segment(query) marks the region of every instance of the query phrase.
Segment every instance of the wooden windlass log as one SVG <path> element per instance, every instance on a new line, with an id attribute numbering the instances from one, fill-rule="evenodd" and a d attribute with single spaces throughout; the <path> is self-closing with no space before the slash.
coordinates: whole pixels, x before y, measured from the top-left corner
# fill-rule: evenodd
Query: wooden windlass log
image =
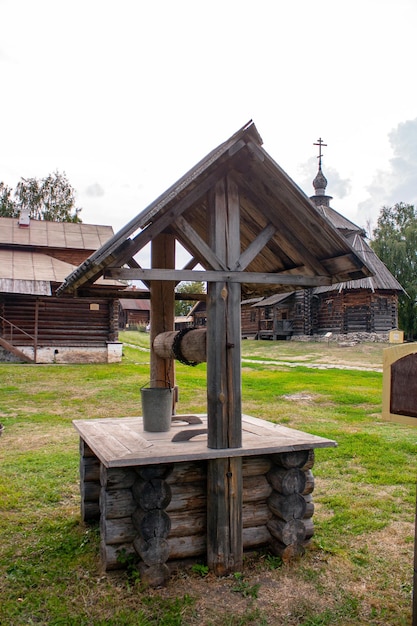
<path id="1" fill-rule="evenodd" d="M 206 329 L 194 329 L 190 328 L 179 331 L 173 331 L 161 333 L 156 336 L 153 342 L 153 348 L 155 352 L 160 358 L 169 359 L 175 359 L 187 365 L 195 365 L 206 361 Z"/>

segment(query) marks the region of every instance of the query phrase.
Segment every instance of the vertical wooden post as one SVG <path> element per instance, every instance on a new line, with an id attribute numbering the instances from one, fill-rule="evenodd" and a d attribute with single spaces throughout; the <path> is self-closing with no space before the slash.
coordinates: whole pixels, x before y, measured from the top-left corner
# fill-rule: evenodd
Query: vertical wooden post
<path id="1" fill-rule="evenodd" d="M 152 281 L 150 286 L 151 300 L 150 339 L 152 347 L 154 338 L 160 333 L 174 330 L 175 302 L 174 290 L 176 283 L 169 281 Z M 151 268 L 175 269 L 175 237 L 171 235 L 160 234 L 151 241 Z M 174 360 L 161 358 L 151 348 L 150 371 L 152 386 L 157 387 L 164 387 L 164 381 L 175 387 Z"/>
<path id="2" fill-rule="evenodd" d="M 208 283 L 207 308 L 207 394 L 208 416 L 208 447 L 219 449 L 240 447 L 242 443 L 241 400 L 241 359 L 240 352 L 241 330 L 240 306 L 241 294 L 240 283 Z M 242 457 L 210 460 L 208 464 L 207 511 L 207 557 L 209 566 L 218 576 L 241 568 L 243 555 L 242 538 Z M 239 202 L 237 186 L 232 179 L 226 178 L 218 182 L 210 198 L 209 213 L 210 245 L 218 256 L 231 269 L 240 256 L 240 221 Z"/>
<path id="3" fill-rule="evenodd" d="M 416 498 L 416 508 L 415 517 L 414 540 L 414 544 L 413 577 L 413 584 L 412 607 L 412 626 L 417 626 L 417 495 Z"/>

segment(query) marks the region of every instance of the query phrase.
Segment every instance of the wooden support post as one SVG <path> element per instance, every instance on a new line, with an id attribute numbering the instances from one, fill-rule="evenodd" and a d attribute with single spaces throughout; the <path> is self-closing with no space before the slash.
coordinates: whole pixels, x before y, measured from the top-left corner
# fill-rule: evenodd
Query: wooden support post
<path id="1" fill-rule="evenodd" d="M 240 312 L 241 292 L 240 283 L 208 283 L 207 308 L 207 392 L 208 414 L 208 447 L 217 449 L 240 447 L 242 443 L 241 398 L 241 317 Z M 236 185 L 229 178 L 219 181 L 210 199 L 209 214 L 209 225 L 211 244 L 218 257 L 232 268 L 240 256 L 240 236 L 239 203 Z"/>
<path id="2" fill-rule="evenodd" d="M 241 416 L 240 309 L 241 291 L 239 283 L 208 283 L 207 308 L 207 396 L 208 418 L 208 447 L 219 449 L 240 447 L 242 443 L 242 427 Z M 242 458 L 216 459 L 208 461 L 207 522 L 207 555 L 209 567 L 219 576 L 241 568 L 243 556 L 242 523 Z M 230 268 L 234 267 L 240 256 L 240 220 L 238 190 L 233 180 L 229 177 L 219 181 L 209 199 L 209 230 L 211 247 L 219 258 Z"/>
<path id="3" fill-rule="evenodd" d="M 151 298 L 151 319 L 150 340 L 152 345 L 154 338 L 161 333 L 174 330 L 175 302 L 174 295 L 175 283 L 167 281 L 152 281 L 150 286 Z M 151 259 L 152 268 L 175 269 L 175 237 L 171 235 L 161 234 L 152 240 Z M 164 382 L 168 382 L 173 388 L 175 385 L 175 372 L 173 359 L 167 359 L 159 357 L 154 350 L 151 350 L 151 362 L 150 366 L 151 386 L 158 387 L 164 387 Z"/>

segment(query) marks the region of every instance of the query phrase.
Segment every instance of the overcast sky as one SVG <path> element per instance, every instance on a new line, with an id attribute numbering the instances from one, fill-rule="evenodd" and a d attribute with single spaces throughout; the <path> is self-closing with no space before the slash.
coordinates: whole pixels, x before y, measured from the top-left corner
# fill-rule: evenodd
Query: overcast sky
<path id="1" fill-rule="evenodd" d="M 109 224 L 117 231 L 210 151 L 253 118 L 267 151 L 308 196 L 313 194 L 312 181 L 317 171 L 317 147 L 312 145 L 320 136 L 328 146 L 323 149 L 323 167 L 333 208 L 363 227 L 370 221 L 374 228 L 381 206 L 403 201 L 417 204 L 417 108 L 416 53 L 417 0 L 210 0 L 116 0 L 0 0 L 1 137 L 0 180 L 13 188 L 22 177 L 43 177 L 56 170 L 64 172 L 75 189 L 83 223 Z"/>

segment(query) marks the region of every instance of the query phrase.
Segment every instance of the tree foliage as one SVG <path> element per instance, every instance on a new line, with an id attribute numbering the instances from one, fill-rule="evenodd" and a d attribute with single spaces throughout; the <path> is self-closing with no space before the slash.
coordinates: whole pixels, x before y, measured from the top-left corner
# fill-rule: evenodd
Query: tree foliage
<path id="1" fill-rule="evenodd" d="M 205 286 L 203 282 L 181 282 L 176 289 L 176 293 L 189 294 L 201 294 L 205 293 Z M 191 300 L 187 300 L 176 300 L 175 305 L 175 316 L 187 316 L 191 310 L 195 303 L 195 301 Z"/>
<path id="2" fill-rule="evenodd" d="M 382 207 L 371 243 L 373 249 L 390 271 L 398 280 L 407 293 L 399 296 L 399 327 L 404 330 L 407 337 L 412 338 L 417 336 L 417 308 L 416 304 L 417 292 L 417 214 L 414 206 L 400 202 L 391 207 Z"/>
<path id="3" fill-rule="evenodd" d="M 75 191 L 67 179 L 65 173 L 55 172 L 42 179 L 32 178 L 21 178 L 14 191 L 2 182 L 0 184 L 0 217 L 17 217 L 23 209 L 27 209 L 31 218 L 41 220 L 64 222 L 81 222 L 79 215 L 81 209 L 75 206 Z"/>
<path id="4" fill-rule="evenodd" d="M 16 207 L 16 203 L 13 201 L 12 196 L 13 190 L 2 182 L 0 182 L 0 217 L 16 217 L 18 214 Z"/>

